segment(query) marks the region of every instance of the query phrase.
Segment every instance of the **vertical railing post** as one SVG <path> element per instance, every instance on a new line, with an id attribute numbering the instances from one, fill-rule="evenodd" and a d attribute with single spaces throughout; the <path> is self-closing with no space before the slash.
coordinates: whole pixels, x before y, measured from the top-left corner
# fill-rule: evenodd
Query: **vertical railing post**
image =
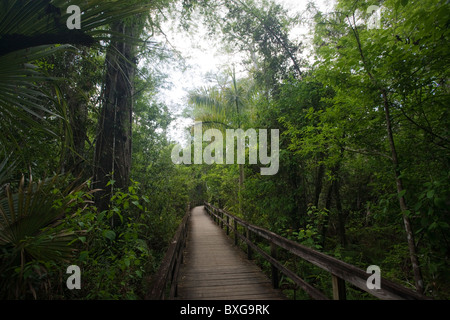
<path id="1" fill-rule="evenodd" d="M 332 281 L 333 299 L 336 300 L 346 300 L 346 292 L 345 281 L 342 279 L 332 274 Z"/>
<path id="2" fill-rule="evenodd" d="M 229 235 L 229 217 L 230 216 L 226 215 L 226 233 L 228 237 Z"/>
<path id="3" fill-rule="evenodd" d="M 237 222 L 235 218 L 233 218 L 234 228 L 234 245 L 237 246 L 238 244 L 238 235 Z"/>
<path id="4" fill-rule="evenodd" d="M 251 247 L 249 243 L 247 243 L 247 254 L 248 260 L 252 260 L 252 251 Z M 246 237 L 249 242 L 251 242 L 251 234 L 248 227 L 246 227 Z"/>
<path id="5" fill-rule="evenodd" d="M 272 264 L 271 268 L 272 274 L 272 286 L 276 289 L 280 288 L 279 287 L 279 273 L 277 268 Z M 272 241 L 270 244 L 270 249 L 271 257 L 275 259 L 276 261 L 277 257 L 277 247 Z"/>

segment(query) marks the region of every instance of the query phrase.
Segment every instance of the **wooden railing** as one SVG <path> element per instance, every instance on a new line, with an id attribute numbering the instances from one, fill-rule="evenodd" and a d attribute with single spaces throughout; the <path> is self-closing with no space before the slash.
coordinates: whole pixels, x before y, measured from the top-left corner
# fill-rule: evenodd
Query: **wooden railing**
<path id="1" fill-rule="evenodd" d="M 205 208 L 207 212 L 221 228 L 226 227 L 226 232 L 229 236 L 231 231 L 234 235 L 234 241 L 237 246 L 239 240 L 243 241 L 247 246 L 247 254 L 249 259 L 252 259 L 252 253 L 256 252 L 271 264 L 272 284 L 275 288 L 279 288 L 279 273 L 281 272 L 292 280 L 296 285 L 304 290 L 311 298 L 323 300 L 329 299 L 327 295 L 312 286 L 301 278 L 293 271 L 285 267 L 277 258 L 277 253 L 279 248 L 283 249 L 292 254 L 299 257 L 324 270 L 330 273 L 332 277 L 333 299 L 338 300 L 346 300 L 346 292 L 345 283 L 347 282 L 366 292 L 380 299 L 403 300 L 419 300 L 428 298 L 414 291 L 399 285 L 381 277 L 381 282 L 380 289 L 369 289 L 367 285 L 367 280 L 370 275 L 361 269 L 332 257 L 298 243 L 280 236 L 272 232 L 249 223 L 235 216 L 224 210 L 205 202 Z M 256 244 L 255 235 L 269 242 L 270 246 L 270 255 Z M 242 226 L 240 232 L 238 226 Z"/>
<path id="2" fill-rule="evenodd" d="M 153 278 L 151 291 L 147 299 L 152 300 L 159 300 L 172 299 L 177 296 L 177 289 L 179 269 L 181 264 L 183 263 L 183 251 L 186 245 L 188 230 L 188 224 L 190 216 L 190 205 L 187 206 L 187 211 L 174 236 L 171 241 L 168 249 L 158 271 Z"/>

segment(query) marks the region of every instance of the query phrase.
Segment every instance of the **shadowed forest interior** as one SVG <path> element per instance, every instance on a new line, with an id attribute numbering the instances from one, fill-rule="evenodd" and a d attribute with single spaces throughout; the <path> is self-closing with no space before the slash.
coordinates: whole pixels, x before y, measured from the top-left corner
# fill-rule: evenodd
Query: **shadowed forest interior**
<path id="1" fill-rule="evenodd" d="M 127 1 L 81 0 L 1 0 L 0 5 L 0 298 L 5 299 L 97 299 L 138 300 L 146 298 L 172 238 L 185 215 L 188 204 L 192 208 L 208 202 L 256 226 L 365 270 L 370 265 L 379 266 L 383 277 L 430 298 L 450 299 L 450 92 L 449 3 L 445 0 L 338 0 L 328 2 L 327 10 L 310 0 L 298 11 L 288 10 L 280 0 L 139 0 Z M 194 138 L 193 122 L 202 122 L 204 131 L 215 128 L 225 135 L 226 130 L 279 129 L 279 170 L 273 175 L 261 175 L 261 163 L 251 164 L 247 147 L 245 164 L 174 164 L 171 155 L 175 145 L 190 146 Z M 189 72 L 189 58 L 169 41 L 169 32 L 193 37 L 200 34 L 215 42 L 222 53 L 232 58 L 219 69 L 204 75 L 205 84 L 189 91 L 176 111 L 162 93 L 171 91 L 170 70 Z M 278 255 L 284 266 L 301 274 L 304 281 L 323 291 L 331 291 L 330 276 L 299 259 Z M 81 290 L 68 290 L 66 269 L 73 264 L 82 270 Z M 309 299 L 308 294 L 292 290 L 292 281 L 283 275 L 278 281 L 289 299 Z M 346 287 L 347 299 L 373 299 L 368 293 L 350 285 Z M 255 262 L 269 276 L 271 264 L 255 257 Z M 71 5 L 79 7 L 82 15 L 66 9 Z M 204 140 L 204 150 L 212 142 Z"/>

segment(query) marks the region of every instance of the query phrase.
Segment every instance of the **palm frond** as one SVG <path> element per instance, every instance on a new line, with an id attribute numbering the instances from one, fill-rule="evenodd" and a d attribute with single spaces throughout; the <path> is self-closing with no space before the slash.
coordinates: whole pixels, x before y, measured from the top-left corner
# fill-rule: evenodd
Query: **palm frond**
<path id="1" fill-rule="evenodd" d="M 12 172 L 15 167 L 16 162 L 14 160 L 10 162 L 11 157 L 11 153 L 10 155 L 6 155 L 4 159 L 0 162 L 0 190 L 2 190 L 4 185 L 10 177 L 10 173 Z M 2 154 L 0 151 L 0 155 Z"/>
<path id="2" fill-rule="evenodd" d="M 46 120 L 50 118 L 64 118 L 65 111 L 58 109 L 58 105 L 46 103 L 54 99 L 53 95 L 43 89 L 41 84 L 45 81 L 55 80 L 40 73 L 34 62 L 62 50 L 70 50 L 73 45 L 84 45 L 91 46 L 115 37 L 123 41 L 132 41 L 131 39 L 115 33 L 110 30 L 109 25 L 114 22 L 149 11 L 154 2 L 143 4 L 136 1 L 88 0 L 1 0 L 0 5 L 0 130 L 4 132 L 15 127 L 20 130 L 25 131 L 32 128 L 57 136 L 57 132 L 51 128 Z M 80 30 L 69 30 L 65 22 L 72 14 L 66 10 L 70 5 L 76 5 L 82 10 Z M 17 144 L 12 134 L 6 135 L 1 134 L 0 143 L 4 145 L 11 144 Z"/>
<path id="3" fill-rule="evenodd" d="M 0 246 L 14 247 L 16 252 L 22 252 L 36 260 L 54 259 L 64 261 L 70 257 L 72 249 L 68 244 L 74 239 L 75 234 L 69 230 L 60 230 L 54 227 L 67 213 L 71 203 L 70 194 L 85 188 L 85 183 L 79 184 L 71 183 L 61 191 L 60 186 L 67 183 L 67 175 L 34 182 L 31 177 L 26 187 L 24 176 L 19 183 L 18 192 L 12 192 L 9 185 L 5 189 L 5 195 L 0 201 Z"/>
<path id="4" fill-rule="evenodd" d="M 113 33 L 107 28 L 112 22 L 124 19 L 131 16 L 148 12 L 152 6 L 153 2 L 147 3 L 142 3 L 126 1 L 88 0 L 3 0 L 0 5 L 0 56 L 23 49 L 41 45 L 60 44 L 71 44 L 92 45 L 102 40 L 108 40 Z M 71 5 L 77 5 L 82 12 L 81 21 L 81 29 L 70 30 L 66 24 L 72 13 L 66 10 Z"/>
<path id="5" fill-rule="evenodd" d="M 195 121 L 200 121 L 205 129 L 212 128 L 216 128 L 222 130 L 229 128 L 233 125 L 233 119 L 235 116 L 235 112 L 232 107 L 228 104 L 223 95 L 217 88 L 211 87 L 213 88 L 204 89 L 191 93 L 189 99 L 189 103 L 194 106 L 193 114 Z"/>

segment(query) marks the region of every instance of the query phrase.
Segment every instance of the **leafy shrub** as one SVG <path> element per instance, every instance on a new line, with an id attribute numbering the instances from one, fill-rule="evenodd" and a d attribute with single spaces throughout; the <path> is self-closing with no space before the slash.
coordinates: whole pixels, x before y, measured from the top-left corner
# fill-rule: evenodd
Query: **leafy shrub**
<path id="1" fill-rule="evenodd" d="M 16 191 L 11 190 L 9 184 L 5 188 L 5 196 L 0 199 L 0 279 L 1 285 L 0 296 L 4 298 L 25 298 L 31 295 L 36 298 L 39 288 L 49 293 L 49 277 L 52 273 L 51 269 L 56 265 L 70 261 L 73 254 L 73 248 L 68 244 L 76 238 L 76 232 L 61 225 L 62 219 L 77 205 L 86 201 L 90 192 L 82 190 L 86 188 L 86 183 L 80 183 L 76 180 L 69 182 L 67 175 L 58 175 L 52 178 L 34 182 L 30 176 L 27 187 L 23 176 Z"/>

